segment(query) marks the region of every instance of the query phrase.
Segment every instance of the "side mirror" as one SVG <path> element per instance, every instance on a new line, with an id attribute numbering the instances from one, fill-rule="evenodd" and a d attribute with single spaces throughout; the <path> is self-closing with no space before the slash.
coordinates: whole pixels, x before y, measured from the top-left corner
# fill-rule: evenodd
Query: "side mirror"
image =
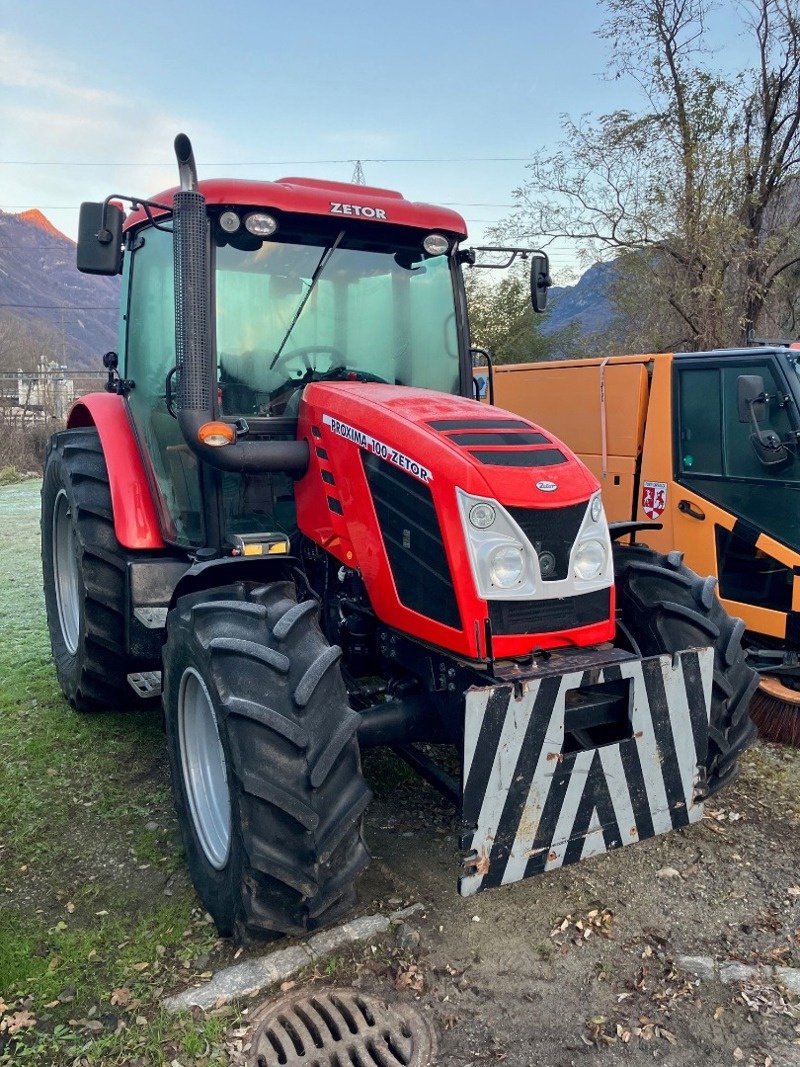
<path id="1" fill-rule="evenodd" d="M 762 430 L 759 424 L 764 420 L 766 413 L 766 396 L 763 378 L 759 375 L 740 375 L 737 380 L 737 402 L 739 423 L 750 423 L 753 431 L 749 436 L 758 461 L 763 467 L 779 469 L 787 465 L 793 459 L 787 447 L 778 434 L 772 430 Z"/>
<path id="2" fill-rule="evenodd" d="M 549 259 L 544 253 L 536 253 L 531 256 L 531 273 L 530 277 L 532 306 L 535 312 L 540 313 L 544 312 L 546 308 L 548 287 L 552 284 L 549 272 Z"/>
<path id="3" fill-rule="evenodd" d="M 122 229 L 124 217 L 123 211 L 116 204 L 99 202 L 83 202 L 80 209 L 77 254 L 77 268 L 83 273 L 99 275 L 116 275 L 122 272 Z"/>
<path id="4" fill-rule="evenodd" d="M 740 375 L 737 380 L 737 397 L 738 417 L 739 423 L 748 424 L 753 422 L 757 424 L 764 419 L 766 406 L 764 398 L 765 394 L 764 379 L 759 375 Z"/>

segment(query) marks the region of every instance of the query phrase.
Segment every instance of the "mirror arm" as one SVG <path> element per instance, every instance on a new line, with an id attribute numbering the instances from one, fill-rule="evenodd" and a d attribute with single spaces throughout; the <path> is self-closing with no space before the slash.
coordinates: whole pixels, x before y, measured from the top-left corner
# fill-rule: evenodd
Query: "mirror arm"
<path id="1" fill-rule="evenodd" d="M 488 269 L 505 269 L 509 267 L 519 258 L 524 261 L 531 255 L 546 255 L 542 250 L 530 248 L 494 246 L 475 246 L 464 250 L 469 253 L 470 258 L 462 260 L 477 268 Z M 501 253 L 508 253 L 509 258 L 502 263 L 476 262 L 478 252 Z"/>
<path id="2" fill-rule="evenodd" d="M 164 203 L 137 198 L 124 194 L 111 194 L 105 198 L 102 204 L 101 225 L 97 237 L 98 243 L 107 244 L 111 242 L 113 235 L 106 225 L 107 211 L 109 204 L 113 201 L 127 201 L 135 211 L 140 207 L 144 210 L 149 222 L 156 228 L 173 232 L 165 227 L 158 224 L 152 214 L 151 209 L 156 209 L 171 213 L 173 209 Z"/>

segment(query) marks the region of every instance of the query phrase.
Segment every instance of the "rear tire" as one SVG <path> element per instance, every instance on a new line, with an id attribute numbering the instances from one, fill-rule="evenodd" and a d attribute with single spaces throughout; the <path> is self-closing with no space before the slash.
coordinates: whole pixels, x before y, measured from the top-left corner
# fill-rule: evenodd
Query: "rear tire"
<path id="1" fill-rule="evenodd" d="M 201 900 L 222 934 L 242 939 L 304 933 L 332 923 L 355 905 L 355 881 L 369 860 L 362 833 L 363 813 L 372 796 L 361 775 L 357 730 L 361 718 L 349 708 L 338 662 L 342 651 L 326 642 L 317 623 L 317 604 L 312 601 L 297 603 L 292 582 L 277 582 L 258 587 L 242 583 L 183 596 L 168 617 L 164 664 L 164 703 L 173 790 L 190 873 Z"/>
<path id="2" fill-rule="evenodd" d="M 126 677 L 135 667 L 129 663 L 125 648 L 125 572 L 128 556 L 115 537 L 108 473 L 98 433 L 93 427 L 66 430 L 53 436 L 48 447 L 42 488 L 41 537 L 45 606 L 54 662 L 61 689 L 71 705 L 80 711 L 115 710 L 140 703 Z"/>
<path id="3" fill-rule="evenodd" d="M 743 622 L 728 615 L 715 594 L 716 579 L 700 577 L 683 564 L 683 554 L 677 551 L 664 555 L 642 545 L 614 545 L 614 551 L 619 632 L 617 640 L 629 642 L 633 650 L 644 656 L 678 652 L 686 648 L 712 646 L 715 654 L 707 765 L 707 795 L 711 796 L 735 778 L 738 757 L 757 738 L 756 728 L 748 716 L 750 700 L 758 684 L 758 676 L 747 664 L 741 642 L 745 628 Z"/>

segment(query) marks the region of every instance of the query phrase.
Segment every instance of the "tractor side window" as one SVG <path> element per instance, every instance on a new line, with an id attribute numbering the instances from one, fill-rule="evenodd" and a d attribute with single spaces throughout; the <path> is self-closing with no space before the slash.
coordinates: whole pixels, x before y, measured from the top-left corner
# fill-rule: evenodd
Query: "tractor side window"
<path id="1" fill-rule="evenodd" d="M 723 471 L 722 462 L 722 419 L 718 369 L 683 369 L 680 374 L 680 463 L 682 471 L 698 474 L 721 475 Z"/>
<path id="2" fill-rule="evenodd" d="M 201 503 L 197 462 L 183 439 L 176 419 L 169 413 L 166 402 L 167 376 L 176 364 L 173 258 L 171 233 L 154 229 L 146 229 L 141 239 L 142 243 L 132 254 L 128 318 L 125 376 L 133 380 L 136 385 L 128 396 L 128 403 L 137 433 L 160 491 L 166 539 L 186 546 L 202 542 Z"/>

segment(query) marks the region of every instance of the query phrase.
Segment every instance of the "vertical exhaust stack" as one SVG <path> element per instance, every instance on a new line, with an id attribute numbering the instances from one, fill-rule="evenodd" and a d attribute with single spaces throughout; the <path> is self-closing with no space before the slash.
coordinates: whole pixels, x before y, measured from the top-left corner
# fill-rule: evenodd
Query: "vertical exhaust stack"
<path id="1" fill-rule="evenodd" d="M 209 227 L 205 198 L 198 189 L 197 174 L 191 142 L 184 133 L 175 137 L 175 151 L 178 164 L 181 188 L 173 197 L 173 229 L 178 423 L 186 443 L 201 459 L 220 469 L 235 471 L 284 471 L 301 475 L 308 466 L 308 446 L 306 442 L 294 440 L 240 441 L 221 447 L 206 446 L 198 438 L 199 427 L 215 418 L 216 368 L 215 355 L 212 344 L 213 310 L 211 299 L 211 259 Z"/>
<path id="2" fill-rule="evenodd" d="M 191 143 L 185 133 L 175 137 L 175 149 L 182 188 L 173 198 L 174 264 L 176 315 L 176 362 L 178 374 L 177 403 L 181 428 L 186 438 L 195 437 L 197 425 L 196 416 L 201 416 L 201 422 L 213 418 L 211 389 L 213 378 L 210 347 L 210 273 L 208 227 L 205 197 L 198 191 L 196 169 Z"/>

